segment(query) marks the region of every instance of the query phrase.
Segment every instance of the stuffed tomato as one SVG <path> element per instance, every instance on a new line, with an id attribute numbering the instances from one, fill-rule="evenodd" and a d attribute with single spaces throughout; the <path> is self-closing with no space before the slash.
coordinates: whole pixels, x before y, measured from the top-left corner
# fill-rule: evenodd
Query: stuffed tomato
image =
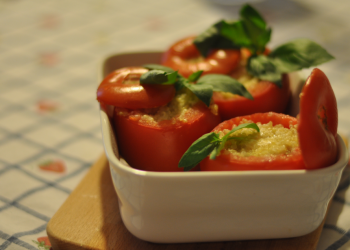
<path id="1" fill-rule="evenodd" d="M 337 135 L 338 117 L 336 98 L 328 79 L 322 71 L 316 68 L 308 78 L 300 95 L 300 115 L 296 118 L 283 114 L 271 112 L 265 113 L 257 113 L 250 115 L 237 117 L 223 122 L 214 128 L 212 132 L 204 135 L 193 143 L 180 160 L 179 167 L 189 170 L 200 162 L 200 169 L 204 171 L 254 170 L 270 170 L 315 169 L 322 168 L 333 164 L 337 161 L 338 149 L 336 139 Z"/>
<path id="2" fill-rule="evenodd" d="M 191 37 L 187 37 L 178 41 L 174 44 L 163 54 L 162 59 L 162 64 L 175 70 L 185 77 L 187 77 L 196 72 L 201 70 L 203 71 L 203 75 L 216 73 L 217 74 L 228 74 L 234 70 L 239 64 L 240 60 L 240 54 L 241 54 L 239 49 L 214 49 L 209 52 L 205 57 L 201 55 L 200 51 L 198 50 L 193 42 L 196 37 L 192 36 Z"/>
<path id="3" fill-rule="evenodd" d="M 184 169 L 178 168 L 178 163 L 182 156 L 191 144 L 202 135 L 212 130 L 220 121 L 215 105 L 211 105 L 209 108 L 202 102 L 197 99 L 193 94 L 183 90 L 176 94 L 175 98 L 168 104 L 159 108 L 131 110 L 115 107 L 114 116 L 114 122 L 119 150 L 124 159 L 133 167 L 141 170 L 154 171 L 181 171 Z"/>
<path id="4" fill-rule="evenodd" d="M 220 154 L 213 161 L 207 156 L 200 164 L 201 171 L 217 171 L 248 170 L 281 170 L 306 169 L 298 142 L 297 127 L 297 119 L 287 115 L 270 112 L 268 113 L 258 113 L 251 115 L 238 117 L 225 121 L 212 130 L 221 137 L 233 128 L 241 124 L 249 122 L 256 123 L 260 130 L 260 133 L 250 128 L 241 129 L 230 135 L 241 139 L 228 141 Z"/>
<path id="5" fill-rule="evenodd" d="M 217 105 L 203 102 L 185 86 L 191 87 L 190 83 L 184 82 L 186 79 L 182 79 L 182 88 L 176 88 L 167 82 L 168 77 L 166 72 L 161 71 L 154 71 L 141 67 L 127 67 L 115 71 L 108 75 L 102 82 L 98 88 L 97 93 L 97 98 L 99 102 L 114 106 L 114 112 L 113 119 L 119 150 L 121 155 L 132 167 L 143 170 L 154 171 L 182 171 L 177 165 L 182 155 L 195 140 L 215 127 L 220 121 L 217 111 Z M 148 74 L 149 78 L 146 77 L 146 82 L 152 82 L 151 84 L 141 84 L 142 77 Z M 159 79 L 162 83 L 164 77 L 167 84 L 163 85 L 159 84 Z M 169 74 L 176 76 L 176 71 Z M 153 81 L 157 81 L 158 83 L 153 85 Z M 177 77 L 172 78 L 175 82 Z M 152 75 L 156 72 L 157 76 Z"/>
<path id="6" fill-rule="evenodd" d="M 213 97 L 214 102 L 218 105 L 220 117 L 224 120 L 239 116 L 252 114 L 259 112 L 274 112 L 283 113 L 286 111 L 291 91 L 290 88 L 289 78 L 287 74 L 283 74 L 282 79 L 282 86 L 278 86 L 270 81 L 259 80 L 258 78 L 251 75 L 246 71 L 246 66 L 248 58 L 251 54 L 247 49 L 235 50 L 212 50 L 206 58 L 202 57 L 193 42 L 195 37 L 191 37 L 180 40 L 173 45 L 163 54 L 162 64 L 179 71 L 179 73 L 187 77 L 191 74 L 199 70 L 203 70 L 203 75 L 208 74 L 227 74 L 238 80 L 252 95 L 253 99 L 249 99 L 245 97 L 226 92 L 215 91 Z"/>

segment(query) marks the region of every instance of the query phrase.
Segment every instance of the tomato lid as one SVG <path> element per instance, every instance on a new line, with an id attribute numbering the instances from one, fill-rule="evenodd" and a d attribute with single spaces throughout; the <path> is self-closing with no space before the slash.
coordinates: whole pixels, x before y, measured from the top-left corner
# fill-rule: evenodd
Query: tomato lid
<path id="1" fill-rule="evenodd" d="M 149 70 L 142 67 L 126 67 L 114 71 L 105 78 L 98 87 L 97 94 L 97 100 L 100 102 L 122 108 L 135 109 L 153 108 L 165 105 L 171 101 L 175 95 L 176 91 L 173 85 L 141 85 L 139 80 L 142 74 L 146 73 Z"/>
<path id="2" fill-rule="evenodd" d="M 330 83 L 326 75 L 319 69 L 315 68 L 307 80 L 300 96 L 300 109 L 298 125 L 298 132 L 299 142 L 304 161 L 307 169 L 314 169 L 328 166 L 334 163 L 337 157 L 337 146 L 336 141 L 338 121 L 338 115 L 336 98 Z"/>

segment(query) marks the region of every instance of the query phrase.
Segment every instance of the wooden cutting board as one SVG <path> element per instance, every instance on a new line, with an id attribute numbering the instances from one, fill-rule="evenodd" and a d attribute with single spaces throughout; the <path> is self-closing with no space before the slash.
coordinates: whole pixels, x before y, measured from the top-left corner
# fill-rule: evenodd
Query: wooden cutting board
<path id="1" fill-rule="evenodd" d="M 47 233 L 52 246 L 53 250 L 105 249 L 139 249 L 146 250 L 150 249 L 154 250 L 195 249 L 215 249 L 272 250 L 311 250 L 316 248 L 322 229 L 324 222 L 313 232 L 307 235 L 300 237 L 285 239 L 257 240 L 251 241 L 216 242 L 202 243 L 168 244 L 159 244 L 146 242 L 135 237 L 127 231 L 121 219 L 118 204 L 118 199 L 113 186 L 107 159 L 105 155 L 102 155 L 89 171 L 83 180 L 71 194 L 49 222 L 47 226 Z"/>

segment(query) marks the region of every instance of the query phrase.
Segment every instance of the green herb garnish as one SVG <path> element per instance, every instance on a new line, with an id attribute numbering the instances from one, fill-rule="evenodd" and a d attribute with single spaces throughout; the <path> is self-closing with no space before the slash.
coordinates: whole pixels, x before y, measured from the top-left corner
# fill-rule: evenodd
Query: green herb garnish
<path id="1" fill-rule="evenodd" d="M 231 77 L 226 75 L 214 74 L 210 74 L 202 76 L 201 75 L 203 71 L 198 71 L 190 75 L 187 79 L 179 74 L 175 71 L 170 68 L 155 64 L 150 64 L 142 66 L 151 70 L 143 74 L 140 78 L 140 84 L 174 84 L 176 89 L 179 90 L 185 87 L 189 89 L 192 92 L 202 101 L 209 107 L 210 105 L 211 99 L 214 91 L 220 91 L 227 92 L 238 95 L 243 96 L 249 99 L 253 99 L 252 95 L 248 92 L 244 86 L 235 79 Z"/>
<path id="2" fill-rule="evenodd" d="M 213 160 L 218 156 L 228 140 L 241 139 L 241 137 L 230 137 L 231 134 L 236 131 L 245 128 L 250 128 L 254 129 L 258 132 L 260 132 L 259 127 L 254 123 L 244 123 L 246 124 L 241 124 L 233 129 L 220 139 L 218 134 L 214 132 L 208 133 L 202 136 L 193 143 L 188 149 L 182 157 L 179 162 L 178 167 L 182 168 L 183 166 L 184 171 L 188 171 L 195 167 L 198 164 L 205 158 L 209 155 L 211 160 Z"/>
<path id="3" fill-rule="evenodd" d="M 160 84 L 164 85 L 173 84 L 177 81 L 178 75 L 179 74 L 175 71 L 171 73 L 166 72 L 162 70 L 156 69 L 155 69 L 147 72 L 140 76 L 140 83 L 145 84 Z"/>
<path id="4" fill-rule="evenodd" d="M 281 82 L 282 74 L 297 71 L 306 68 L 319 65 L 335 58 L 326 51 L 326 50 L 316 43 L 308 39 L 298 39 L 284 44 L 276 48 L 267 56 L 263 54 L 267 44 L 270 40 L 272 32 L 261 15 L 254 8 L 247 4 L 242 7 L 240 11 L 240 16 L 239 20 L 222 20 L 218 22 L 194 39 L 194 43 L 202 56 L 207 56 L 211 49 L 228 49 L 247 48 L 252 53 L 247 63 L 247 69 L 250 74 L 262 80 L 272 81 L 281 88 Z"/>
<path id="5" fill-rule="evenodd" d="M 229 39 L 234 43 L 240 47 L 244 47 L 249 49 L 252 54 L 263 53 L 265 49 L 266 44 L 270 41 L 271 33 L 271 28 L 268 27 L 265 21 L 262 17 L 254 8 L 247 4 L 248 5 L 244 5 L 240 11 L 240 20 L 233 22 L 225 22 L 222 26 L 221 35 Z"/>
<path id="6" fill-rule="evenodd" d="M 195 38 L 193 42 L 200 53 L 203 57 L 207 57 L 211 50 L 214 49 L 238 49 L 241 47 L 240 46 L 230 39 L 222 35 L 223 26 L 227 25 L 226 21 L 223 20 L 216 23 L 200 34 Z"/>
<path id="7" fill-rule="evenodd" d="M 253 54 L 261 53 L 264 52 L 266 44 L 270 41 L 271 33 L 271 28 L 268 27 L 265 21 L 259 13 L 254 8 L 247 4 L 243 6 L 240 12 L 240 20 L 222 20 L 216 23 L 195 38 L 194 43 L 202 56 L 206 57 L 212 49 L 238 49 L 242 47 L 248 48 Z"/>
<path id="8" fill-rule="evenodd" d="M 289 73 L 321 64 L 335 58 L 326 51 L 326 50 L 316 43 L 308 39 L 295 39 L 276 48 L 268 55 L 253 55 L 248 60 L 247 69 L 250 74 L 259 78 L 259 79 L 271 81 L 280 84 L 281 76 L 284 73 Z"/>

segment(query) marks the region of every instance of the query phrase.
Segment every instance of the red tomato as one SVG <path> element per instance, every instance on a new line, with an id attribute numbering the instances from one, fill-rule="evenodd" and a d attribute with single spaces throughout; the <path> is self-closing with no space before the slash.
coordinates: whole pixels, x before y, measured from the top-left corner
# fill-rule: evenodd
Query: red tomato
<path id="1" fill-rule="evenodd" d="M 282 88 L 280 88 L 275 84 L 271 82 L 265 81 L 261 81 L 253 88 L 246 88 L 251 94 L 255 100 L 250 100 L 246 98 L 241 96 L 235 95 L 231 97 L 226 97 L 220 92 L 214 92 L 213 97 L 214 102 L 218 105 L 219 110 L 219 114 L 223 120 L 230 119 L 234 117 L 247 115 L 257 113 L 272 112 L 281 113 L 285 112 L 288 104 L 291 93 L 290 87 L 290 83 L 288 75 L 283 75 L 282 80 Z"/>
<path id="2" fill-rule="evenodd" d="M 206 58 L 201 57 L 199 52 L 193 43 L 194 37 L 189 37 L 181 40 L 177 42 L 168 49 L 163 55 L 162 60 L 162 64 L 172 68 L 177 71 L 186 78 L 193 73 L 200 70 L 204 71 L 202 75 L 208 74 L 210 73 L 227 74 L 229 73 L 237 67 L 240 61 L 240 50 L 218 49 L 213 50 Z"/>
<path id="3" fill-rule="evenodd" d="M 300 101 L 300 107 L 298 131 L 300 147 L 304 158 L 305 164 L 308 169 L 312 169 L 325 167 L 335 163 L 337 156 L 337 146 L 336 141 L 338 121 L 338 117 L 337 104 L 335 96 L 329 81 L 325 74 L 320 70 L 316 68 L 312 72 L 303 88 Z"/>
<path id="4" fill-rule="evenodd" d="M 119 107 L 132 109 L 151 108 L 162 106 L 170 102 L 175 95 L 176 91 L 173 85 L 140 85 L 140 76 L 148 71 L 147 69 L 140 67 L 125 67 L 117 70 L 108 75 L 100 84 L 97 91 L 97 100 L 103 103 Z"/>
<path id="5" fill-rule="evenodd" d="M 202 135 L 209 132 L 220 122 L 219 116 L 212 113 L 202 102 L 198 102 L 185 116 L 186 122 L 182 122 L 178 120 L 174 123 L 168 120 L 153 124 L 142 123 L 132 115 L 120 115 L 118 111 L 121 111 L 116 107 L 114 114 L 114 122 L 116 130 L 116 135 L 120 152 L 123 157 L 132 167 L 143 170 L 152 171 L 183 171 L 183 168 L 178 168 L 178 162 L 191 144 Z"/>
<path id="6" fill-rule="evenodd" d="M 203 171 L 221 171 L 244 170 L 282 170 L 305 169 L 305 165 L 301 153 L 300 149 L 298 149 L 288 156 L 284 155 L 272 157 L 270 156 L 258 157 L 249 156 L 251 157 L 238 157 L 227 153 L 223 150 L 219 156 L 215 160 L 211 160 L 207 156 L 200 164 L 200 169 Z M 287 115 L 270 112 L 268 113 L 256 113 L 256 114 L 238 117 L 222 122 L 211 131 L 216 132 L 216 133 L 225 129 L 231 130 L 233 125 L 239 125 L 242 120 L 245 119 L 250 120 L 256 123 L 260 122 L 264 124 L 272 121 L 273 125 L 280 124 L 289 129 L 290 124 L 294 125 L 297 124 L 297 119 Z"/>

